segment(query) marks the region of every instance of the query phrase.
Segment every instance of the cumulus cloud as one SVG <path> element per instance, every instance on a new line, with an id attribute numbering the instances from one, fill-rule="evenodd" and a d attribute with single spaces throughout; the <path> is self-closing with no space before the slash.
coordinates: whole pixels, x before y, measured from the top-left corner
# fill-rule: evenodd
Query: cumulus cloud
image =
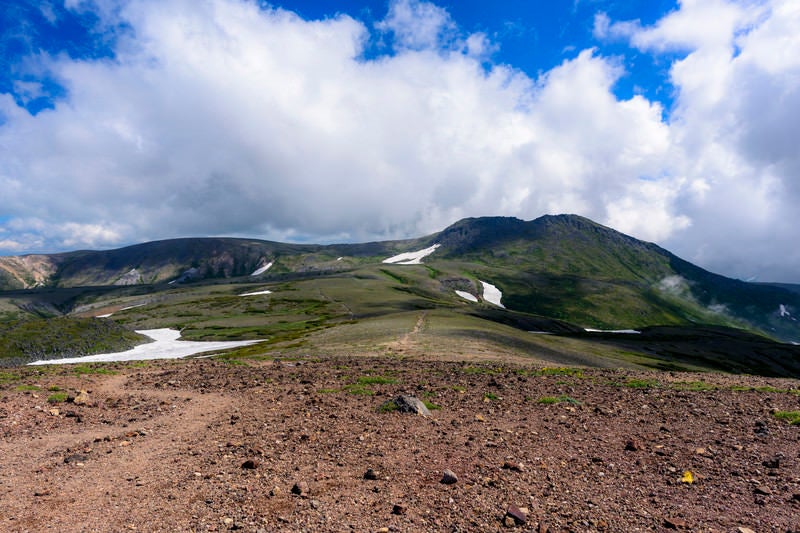
<path id="1" fill-rule="evenodd" d="M 280 239 L 351 240 L 410 236 L 435 231 L 462 217 L 499 214 L 533 218 L 545 213 L 576 212 L 642 238 L 667 244 L 678 253 L 724 273 L 745 277 L 751 271 L 786 279 L 800 266 L 800 252 L 775 256 L 796 232 L 791 221 L 800 191 L 796 179 L 800 165 L 791 140 L 798 138 L 798 8 L 791 0 L 760 4 L 715 0 L 716 12 L 689 0 L 650 28 L 636 21 L 614 21 L 602 14 L 595 19 L 595 36 L 622 39 L 646 53 L 682 51 L 670 70 L 677 97 L 668 120 L 661 106 L 638 95 L 623 101 L 613 95 L 613 86 L 625 73 L 621 62 L 589 48 L 536 77 L 486 61 L 495 46 L 482 34 L 464 34 L 443 7 L 416 0 L 394 0 L 384 20 L 371 27 L 344 15 L 322 20 L 305 20 L 290 12 L 243 0 L 106 0 L 72 2 L 74 9 L 96 9 L 107 28 L 125 28 L 114 35 L 114 58 L 75 60 L 65 56 L 32 58 L 67 90 L 54 108 L 32 116 L 8 95 L 0 95 L 0 215 L 13 217 L 4 223 L 5 250 L 91 247 L 186 235 L 246 235 Z M 374 35 L 390 36 L 391 53 L 365 60 L 365 48 Z"/>

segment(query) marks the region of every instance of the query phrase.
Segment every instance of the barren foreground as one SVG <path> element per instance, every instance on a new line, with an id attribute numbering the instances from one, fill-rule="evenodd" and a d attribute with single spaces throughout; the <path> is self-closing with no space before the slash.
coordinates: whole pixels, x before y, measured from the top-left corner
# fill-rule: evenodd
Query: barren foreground
<path id="1" fill-rule="evenodd" d="M 658 531 L 666 528 L 699 531 L 800 531 L 800 428 L 776 417 L 775 413 L 800 410 L 797 381 L 715 375 L 533 368 L 399 359 L 336 358 L 311 360 L 250 362 L 240 366 L 207 359 L 99 366 L 117 373 L 77 375 L 71 366 L 4 371 L 0 387 L 0 530 L 5 531 L 444 531 Z M 384 401 L 405 392 L 437 405 L 430 418 L 378 410 Z M 77 399 L 60 403 L 47 403 L 56 386 Z M 455 483 L 442 483 L 445 469 L 456 475 Z"/>

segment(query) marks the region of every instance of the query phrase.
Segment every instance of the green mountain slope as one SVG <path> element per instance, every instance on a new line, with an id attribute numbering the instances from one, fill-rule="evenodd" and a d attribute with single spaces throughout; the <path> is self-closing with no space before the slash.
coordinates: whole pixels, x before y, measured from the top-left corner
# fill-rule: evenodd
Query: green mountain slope
<path id="1" fill-rule="evenodd" d="M 505 217 L 465 218 L 438 233 L 416 239 L 358 244 L 320 245 L 296 245 L 250 239 L 211 238 L 158 241 L 107 251 L 82 251 L 44 256 L 0 258 L 0 288 L 12 289 L 37 285 L 54 289 L 63 288 L 125 286 L 146 287 L 227 280 L 276 282 L 337 276 L 353 279 L 365 276 L 358 284 L 365 285 L 368 276 L 378 276 L 393 283 L 390 301 L 401 295 L 407 307 L 422 305 L 432 308 L 467 305 L 454 291 L 465 291 L 481 299 L 484 281 L 501 289 L 504 312 L 480 300 L 474 307 L 492 311 L 494 321 L 526 323 L 533 319 L 550 321 L 550 327 L 616 329 L 706 324 L 744 328 L 785 341 L 800 340 L 800 325 L 793 315 L 800 314 L 800 293 L 782 286 L 748 283 L 715 275 L 679 258 L 654 244 L 643 242 L 576 215 L 556 215 L 526 221 Z M 41 290 L 7 299 L 1 311 L 12 317 L 14 305 L 24 313 L 47 316 L 73 312 L 97 296 L 97 290 L 45 297 Z M 423 260 L 424 265 L 385 265 L 380 262 L 387 257 L 436 245 L 440 248 Z M 273 266 L 256 277 L 250 275 L 268 264 Z"/>

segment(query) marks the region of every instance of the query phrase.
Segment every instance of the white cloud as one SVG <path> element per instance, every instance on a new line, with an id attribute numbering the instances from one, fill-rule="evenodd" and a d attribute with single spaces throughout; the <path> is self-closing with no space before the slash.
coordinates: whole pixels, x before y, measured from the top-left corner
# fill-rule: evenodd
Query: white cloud
<path id="1" fill-rule="evenodd" d="M 544 213 L 575 212 L 668 247 L 715 270 L 741 276 L 757 273 L 787 279 L 800 268 L 800 252 L 789 253 L 800 194 L 800 164 L 794 140 L 800 137 L 800 46 L 795 28 L 800 27 L 797 2 L 685 2 L 652 27 L 599 15 L 594 22 L 597 37 L 625 39 L 646 53 L 683 51 L 670 72 L 678 96 L 668 121 L 661 106 L 640 96 L 619 101 L 611 89 L 623 72 L 622 62 L 589 49 L 534 79 L 508 66 L 484 67 L 495 46 L 482 34 L 464 35 L 444 8 L 415 0 L 394 0 L 385 19 L 372 29 L 346 16 L 315 21 L 243 0 L 133 0 L 120 4 L 108 1 L 74 3 L 80 10 L 98 6 L 110 28 L 124 21 L 129 29 L 117 36 L 115 60 L 34 57 L 66 86 L 67 96 L 52 109 L 31 117 L 7 95 L 0 95 L 0 179 L 3 213 L 17 218 L 5 222 L 5 241 L 39 243 L 38 248 L 105 246 L 172 236 L 223 234 L 273 238 L 362 239 L 409 236 L 438 230 L 461 217 L 500 214 L 534 218 Z M 362 58 L 370 30 L 392 35 L 396 53 L 368 61 Z"/>

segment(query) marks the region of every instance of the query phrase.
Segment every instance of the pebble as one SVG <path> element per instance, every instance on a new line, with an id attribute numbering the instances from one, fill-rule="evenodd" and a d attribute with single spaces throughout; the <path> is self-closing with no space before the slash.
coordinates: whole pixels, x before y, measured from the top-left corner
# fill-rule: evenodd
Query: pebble
<path id="1" fill-rule="evenodd" d="M 376 480 L 379 478 L 378 474 L 374 469 L 370 468 L 363 475 L 364 479 L 371 480 Z"/>
<path id="2" fill-rule="evenodd" d="M 299 481 L 292 486 L 291 493 L 294 494 L 299 495 L 304 497 L 308 495 L 309 487 L 307 483 L 303 481 Z"/>
<path id="3" fill-rule="evenodd" d="M 687 522 L 683 519 L 676 517 L 664 518 L 664 527 L 671 529 L 684 529 L 688 527 Z"/>
<path id="4" fill-rule="evenodd" d="M 392 514 L 397 515 L 401 515 L 405 514 L 407 510 L 407 506 L 403 504 L 395 504 L 392 510 Z"/>
<path id="5" fill-rule="evenodd" d="M 444 469 L 443 474 L 441 481 L 442 484 L 448 484 L 448 485 L 457 483 L 458 479 L 457 475 L 449 469 Z"/>
<path id="6" fill-rule="evenodd" d="M 249 459 L 245 461 L 244 461 L 241 466 L 242 469 L 254 469 L 258 468 L 259 464 L 257 460 L 253 459 Z"/>
<path id="7" fill-rule="evenodd" d="M 514 505 L 510 505 L 507 509 L 506 516 L 512 518 L 516 524 L 524 524 L 527 520 L 527 513 Z"/>

